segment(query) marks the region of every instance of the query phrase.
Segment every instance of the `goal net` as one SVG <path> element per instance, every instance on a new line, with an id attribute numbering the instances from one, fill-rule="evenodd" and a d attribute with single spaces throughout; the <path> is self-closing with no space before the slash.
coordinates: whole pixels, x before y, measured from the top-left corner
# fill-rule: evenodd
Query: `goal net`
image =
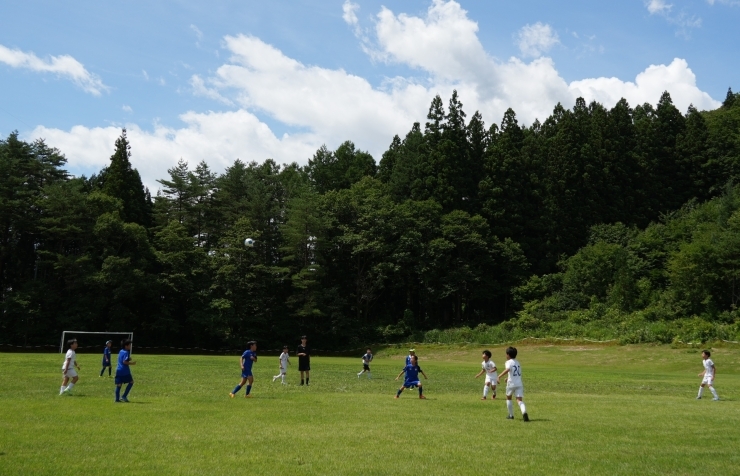
<path id="1" fill-rule="evenodd" d="M 85 347 L 102 347 L 107 340 L 112 340 L 116 349 L 120 346 L 120 339 L 127 338 L 133 342 L 133 332 L 100 332 L 78 331 L 63 331 L 60 343 L 60 353 L 64 353 L 67 340 L 74 338 L 82 341 L 81 336 L 88 335 L 96 336 L 84 339 Z"/>

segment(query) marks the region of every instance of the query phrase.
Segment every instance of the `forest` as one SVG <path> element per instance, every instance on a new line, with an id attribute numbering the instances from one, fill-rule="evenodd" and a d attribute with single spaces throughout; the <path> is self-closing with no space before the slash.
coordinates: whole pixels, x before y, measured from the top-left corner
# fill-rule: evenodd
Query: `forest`
<path id="1" fill-rule="evenodd" d="M 137 151 L 124 130 L 113 145 L 109 165 L 90 177 L 69 175 L 64 154 L 40 140 L 25 142 L 14 131 L 0 145 L 0 344 L 27 345 L 55 344 L 62 330 L 134 331 L 138 345 L 196 346 L 207 349 L 234 348 L 253 338 L 273 349 L 308 333 L 314 347 L 343 350 L 369 343 L 438 338 L 446 332 L 499 329 L 505 336 L 547 335 L 616 338 L 626 342 L 669 342 L 681 338 L 707 339 L 740 337 L 740 156 L 740 95 L 729 90 L 720 109 L 679 111 L 666 91 L 656 103 L 631 106 L 624 98 L 612 108 L 578 99 L 571 110 L 558 104 L 549 117 L 524 127 L 510 108 L 498 124 L 487 125 L 478 111 L 469 117 L 455 91 L 446 106 L 439 95 L 432 100 L 425 124 L 415 123 L 404 136 L 396 135 L 379 161 L 347 140 L 334 151 L 322 145 L 310 159 L 299 157 L 290 165 L 236 161 L 222 173 L 213 172 L 205 158 L 195 165 L 179 160 L 152 196 L 130 161 Z M 255 247 L 244 247 L 245 238 L 254 238 Z"/>

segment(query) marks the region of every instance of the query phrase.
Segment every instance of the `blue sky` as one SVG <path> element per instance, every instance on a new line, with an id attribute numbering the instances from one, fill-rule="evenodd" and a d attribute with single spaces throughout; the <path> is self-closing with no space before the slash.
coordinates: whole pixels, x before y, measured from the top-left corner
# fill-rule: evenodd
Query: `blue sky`
<path id="1" fill-rule="evenodd" d="M 43 138 L 68 156 L 70 172 L 91 174 L 107 163 L 121 126 L 128 127 L 134 162 L 150 188 L 182 157 L 192 165 L 204 159 L 218 172 L 238 158 L 261 161 L 271 156 L 280 162 L 305 162 L 322 143 L 332 148 L 349 139 L 379 159 L 394 134 L 404 135 L 414 121 L 423 121 L 430 101 L 438 93 L 446 101 L 456 88 L 469 115 L 480 109 L 487 123 L 498 122 L 507 107 L 512 107 L 525 125 L 546 116 L 558 101 L 570 108 L 578 95 L 610 106 L 623 95 L 633 104 L 657 101 L 662 91 L 668 89 L 679 107 L 715 108 L 731 85 L 740 91 L 740 68 L 735 49 L 739 43 L 740 0 L 629 0 L 622 2 L 567 1 L 395 0 L 270 1 L 66 2 L 28 0 L 4 3 L 0 17 L 0 133 L 4 136 L 17 129 L 25 139 Z"/>

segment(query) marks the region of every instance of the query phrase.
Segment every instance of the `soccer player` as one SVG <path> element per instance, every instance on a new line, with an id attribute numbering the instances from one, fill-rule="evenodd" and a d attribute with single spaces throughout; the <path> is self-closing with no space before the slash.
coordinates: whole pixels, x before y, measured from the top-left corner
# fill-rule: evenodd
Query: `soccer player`
<path id="1" fill-rule="evenodd" d="M 279 374 L 273 377 L 273 383 L 277 378 L 281 378 L 281 383 L 286 386 L 285 377 L 286 379 L 287 366 L 290 365 L 289 359 L 289 355 L 288 346 L 284 345 L 281 355 L 279 357 Z"/>
<path id="2" fill-rule="evenodd" d="M 305 374 L 305 385 L 309 385 L 310 369 L 310 349 L 307 343 L 307 336 L 303 335 L 301 338 L 301 343 L 297 349 L 297 354 L 299 361 L 299 368 L 301 379 L 300 385 L 304 385 L 304 372 Z"/>
<path id="3" fill-rule="evenodd" d="M 130 352 L 132 343 L 130 339 L 126 339 L 121 342 L 121 350 L 119 351 L 116 375 L 115 380 L 116 389 L 115 392 L 115 403 L 128 403 L 129 401 L 127 397 L 134 383 L 130 368 L 131 365 L 136 365 L 135 361 L 131 360 Z M 120 394 L 121 388 L 123 384 L 127 384 L 125 391 L 122 397 Z"/>
<path id="4" fill-rule="evenodd" d="M 373 360 L 373 356 L 372 352 L 369 347 L 366 352 L 362 357 L 363 366 L 363 370 L 357 374 L 358 380 L 362 374 L 366 372 L 368 373 L 367 378 L 371 380 L 371 371 L 369 365 L 372 360 Z"/>
<path id="5" fill-rule="evenodd" d="M 256 341 L 249 341 L 247 344 L 248 348 L 242 355 L 240 359 L 241 370 L 242 370 L 240 382 L 229 395 L 232 399 L 247 382 L 245 398 L 251 398 L 251 390 L 253 382 L 253 376 L 252 369 L 253 363 L 257 361 L 257 355 L 256 353 L 257 345 Z"/>
<path id="6" fill-rule="evenodd" d="M 412 357 L 416 356 L 415 351 L 413 348 L 409 350 L 409 354 L 406 358 L 406 365 L 410 365 Z"/>
<path id="7" fill-rule="evenodd" d="M 719 397 L 713 386 L 713 381 L 716 374 L 716 369 L 714 363 L 710 358 L 711 354 L 709 350 L 704 350 L 702 353 L 704 371 L 697 375 L 703 377 L 698 394 L 697 399 L 701 399 L 705 385 L 709 388 L 714 397 L 713 400 L 718 402 Z"/>
<path id="8" fill-rule="evenodd" d="M 103 352 L 102 368 L 99 376 L 102 377 L 107 366 L 109 373 L 109 377 L 110 379 L 112 370 L 111 361 L 111 353 L 112 341 L 108 340 L 105 345 Z"/>
<path id="9" fill-rule="evenodd" d="M 507 381 L 506 391 L 508 415 L 506 419 L 514 419 L 512 396 L 516 398 L 522 413 L 523 421 L 528 422 L 529 420 L 525 405 L 523 401 L 523 388 L 521 367 L 519 363 L 516 359 L 517 353 L 517 349 L 513 347 L 509 347 L 505 350 L 507 359 L 505 365 L 506 369 L 498 376 L 498 381 L 502 377 L 508 374 Z"/>
<path id="10" fill-rule="evenodd" d="M 411 358 L 411 363 L 405 366 L 403 370 L 398 375 L 395 380 L 398 380 L 405 372 L 405 381 L 401 388 L 398 389 L 395 399 L 399 398 L 403 390 L 416 386 L 418 387 L 419 395 L 420 400 L 426 398 L 423 394 L 423 388 L 418 376 L 420 372 L 426 380 L 428 378 L 421 368 L 417 364 L 418 359 L 414 354 Z"/>
<path id="11" fill-rule="evenodd" d="M 496 388 L 498 380 L 496 372 L 497 372 L 497 368 L 491 359 L 492 353 L 488 350 L 484 350 L 482 354 L 483 362 L 481 371 L 474 377 L 476 378 L 480 377 L 484 372 L 486 375 L 482 400 L 486 400 L 489 388 L 492 390 L 492 400 L 496 398 Z"/>
<path id="12" fill-rule="evenodd" d="M 69 348 L 65 356 L 65 360 L 62 367 L 63 373 L 63 379 L 59 395 L 66 394 L 71 395 L 71 391 L 76 383 L 78 382 L 78 377 L 77 370 L 81 369 L 76 360 L 76 350 L 78 344 L 76 339 L 70 339 L 67 343 Z"/>

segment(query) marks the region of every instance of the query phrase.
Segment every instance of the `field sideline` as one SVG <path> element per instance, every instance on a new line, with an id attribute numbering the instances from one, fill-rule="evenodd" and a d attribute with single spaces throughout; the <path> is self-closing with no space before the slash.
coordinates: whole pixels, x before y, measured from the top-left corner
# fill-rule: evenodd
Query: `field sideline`
<path id="1" fill-rule="evenodd" d="M 740 474 L 740 348 L 715 348 L 711 356 L 717 366 L 716 387 L 722 400 L 714 403 L 708 391 L 700 402 L 695 400 L 701 368 L 701 349 L 673 349 L 666 346 L 518 346 L 530 423 L 523 423 L 517 407 L 514 421 L 507 420 L 502 388 L 496 401 L 480 401 L 484 377 L 472 379 L 480 368 L 480 346 L 461 346 L 417 346 L 420 364 L 429 377 L 424 383 L 427 400 L 419 400 L 416 390 L 407 390 L 398 401 L 393 398 L 406 349 L 380 351 L 373 363 L 373 380 L 356 378 L 362 367 L 359 358 L 313 357 L 311 387 L 298 387 L 297 359 L 293 356 L 286 387 L 270 381 L 277 372 L 277 357 L 263 355 L 255 365 L 253 399 L 227 397 L 239 379 L 238 357 L 135 355 L 138 364 L 132 369 L 136 382 L 128 404 L 113 404 L 113 379 L 99 378 L 100 355 L 79 354 L 80 380 L 71 397 L 58 396 L 63 355 L 0 353 L 0 474 L 302 474 L 476 474 L 501 471 L 511 474 Z M 503 347 L 491 348 L 494 362 L 503 369 Z"/>

